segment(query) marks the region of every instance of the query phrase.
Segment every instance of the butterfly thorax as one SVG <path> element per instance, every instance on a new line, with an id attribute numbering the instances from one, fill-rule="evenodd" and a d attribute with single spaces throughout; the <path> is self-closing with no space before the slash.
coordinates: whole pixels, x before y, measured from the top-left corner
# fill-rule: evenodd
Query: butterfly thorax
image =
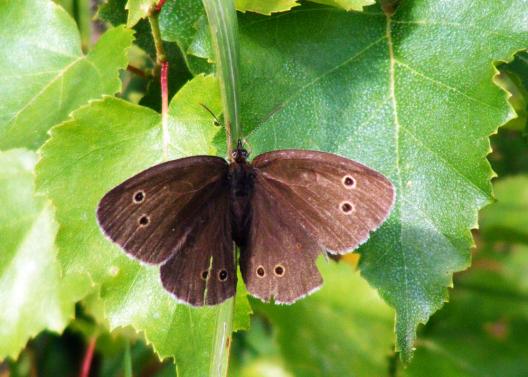
<path id="1" fill-rule="evenodd" d="M 253 188 L 255 176 L 254 169 L 250 164 L 248 164 L 245 158 L 240 158 L 230 163 L 227 180 L 229 185 L 230 191 L 233 238 L 237 245 L 242 246 L 245 244 L 245 236 L 249 228 L 250 216 L 250 204 Z"/>

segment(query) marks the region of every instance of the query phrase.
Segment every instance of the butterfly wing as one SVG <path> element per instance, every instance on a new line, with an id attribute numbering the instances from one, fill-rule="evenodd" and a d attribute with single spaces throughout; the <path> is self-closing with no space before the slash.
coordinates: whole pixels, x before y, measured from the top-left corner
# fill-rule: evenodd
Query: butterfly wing
<path id="1" fill-rule="evenodd" d="M 199 156 L 175 160 L 160 164 L 146 170 L 127 180 L 110 191 L 100 201 L 97 211 L 97 219 L 105 234 L 132 256 L 146 263 L 158 264 L 168 259 L 184 243 L 198 209 L 194 202 L 214 199 L 216 185 L 227 172 L 227 163 L 221 158 L 205 156 Z"/>
<path id="2" fill-rule="evenodd" d="M 321 252 L 316 240 L 311 237 L 296 221 L 295 214 L 290 207 L 282 205 L 275 190 L 262 175 L 256 174 L 252 199 L 251 220 L 247 242 L 241 247 L 240 264 L 243 279 L 250 294 L 267 302 L 274 298 L 275 303 L 289 304 L 321 287 L 322 279 L 315 264 L 317 257 Z"/>
<path id="3" fill-rule="evenodd" d="M 281 150 L 267 153 L 257 156 L 252 164 L 257 174 L 263 178 L 272 189 L 281 206 L 294 213 L 296 222 L 316 241 L 319 248 L 333 254 L 343 254 L 351 251 L 367 240 L 371 232 L 378 228 L 389 215 L 395 200 L 395 191 L 391 182 L 381 174 L 357 162 L 333 154 L 315 151 L 291 150 Z"/>
<path id="4" fill-rule="evenodd" d="M 214 304 L 233 296 L 236 282 L 228 198 L 229 189 L 225 181 L 228 167 L 224 159 L 208 156 L 197 156 L 167 162 L 148 169 L 127 180 L 110 191 L 100 201 L 97 211 L 97 218 L 100 226 L 106 235 L 132 256 L 146 263 L 157 264 L 164 263 L 161 269 L 162 282 L 166 289 L 175 294 L 177 298 L 193 305 Z M 217 271 L 226 271 L 228 277 L 220 281 L 209 278 Z M 202 274 L 205 269 L 209 276 L 204 279 Z"/>
<path id="5" fill-rule="evenodd" d="M 352 250 L 365 241 L 371 232 L 381 225 L 390 212 L 395 200 L 395 193 L 391 182 L 382 175 L 358 163 L 336 155 L 313 151 L 286 150 L 270 152 L 260 155 L 252 163 L 255 176 L 254 192 L 251 201 L 251 223 L 247 244 L 242 247 L 240 264 L 243 277 L 249 293 L 265 301 L 273 299 L 278 303 L 291 303 L 314 291 L 323 283 L 315 263 L 318 255 L 325 251 L 336 254 L 342 254 Z"/>
<path id="6" fill-rule="evenodd" d="M 194 306 L 209 305 L 216 305 L 233 296 L 235 292 L 237 279 L 234 249 L 231 227 L 229 201 L 229 192 L 223 184 L 215 189 L 214 199 L 210 202 L 205 201 L 196 203 L 197 206 L 204 206 L 193 219 L 194 223 L 191 227 L 186 239 L 185 245 L 181 248 L 161 266 L 161 280 L 165 289 L 174 294 L 176 298 Z"/>
<path id="7" fill-rule="evenodd" d="M 333 154 L 314 151 L 284 150 L 262 154 L 253 161 L 253 166 L 273 189 L 278 200 L 296 214 L 296 220 L 317 242 L 319 247 L 333 254 L 342 254 L 352 250 L 368 239 L 370 233 L 381 225 L 388 215 L 394 203 L 395 195 L 394 187 L 389 180 L 379 173 L 359 163 Z"/>

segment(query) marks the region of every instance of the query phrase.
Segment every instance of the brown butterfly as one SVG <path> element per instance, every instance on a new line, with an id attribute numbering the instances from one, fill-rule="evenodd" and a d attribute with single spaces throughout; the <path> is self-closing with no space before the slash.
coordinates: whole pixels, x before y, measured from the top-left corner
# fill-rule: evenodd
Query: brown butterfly
<path id="1" fill-rule="evenodd" d="M 230 163 L 220 157 L 196 156 L 169 161 L 145 170 L 114 188 L 103 197 L 97 210 L 98 221 L 105 234 L 132 256 L 146 263 L 160 264 L 162 285 L 179 300 L 195 306 L 219 304 L 235 294 L 237 278 L 234 242 L 240 249 L 240 266 L 243 279 L 250 294 L 262 300 L 289 304 L 319 288 L 323 282 L 315 263 L 320 253 L 345 254 L 366 241 L 370 233 L 381 225 L 389 214 L 395 199 L 395 190 L 390 181 L 379 173 L 359 163 L 330 153 L 300 150 L 282 150 L 265 153 L 248 162 L 248 155 L 240 140 Z"/>

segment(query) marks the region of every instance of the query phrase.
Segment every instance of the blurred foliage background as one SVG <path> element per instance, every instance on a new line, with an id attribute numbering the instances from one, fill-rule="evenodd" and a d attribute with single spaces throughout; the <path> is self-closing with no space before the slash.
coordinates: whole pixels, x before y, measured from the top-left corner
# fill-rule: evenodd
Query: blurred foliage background
<path id="1" fill-rule="evenodd" d="M 511 63 L 499 65 L 500 74 L 496 81 L 513 95 L 509 100 L 519 116 L 504 126 L 491 138 L 493 151 L 488 157 L 498 177 L 493 182 L 497 201 L 480 213 L 480 228 L 473 233 L 476 242 L 472 267 L 466 271 L 456 274 L 449 301 L 426 325 L 419 328 L 416 354 L 411 364 L 405 368 L 394 351 L 393 318 L 394 313 L 356 271 L 358 257 L 354 255 L 319 266 L 324 272 L 329 269 L 323 291 L 298 303 L 293 310 L 285 310 L 251 300 L 254 312 L 249 330 L 235 333 L 230 358 L 230 375 L 244 377 L 329 376 L 346 376 L 351 364 L 356 365 L 357 376 L 495 376 L 499 377 L 528 376 L 528 148 L 526 131 L 528 123 L 528 53 L 520 52 Z M 75 318 L 61 335 L 45 331 L 29 342 L 16 360 L 9 358 L 0 364 L 0 376 L 78 376 L 87 350 L 94 347 L 90 376 L 175 376 L 175 367 L 171 359 L 161 361 L 140 334 L 127 327 L 110 333 L 98 307 L 97 297 L 91 297 L 76 306 Z M 94 0 L 56 0 L 76 21 L 81 33 L 83 51 L 89 51 L 112 17 L 127 17 L 100 7 L 102 2 Z M 120 97 L 155 108 L 159 108 L 159 86 L 151 85 L 150 77 L 129 70 L 122 73 L 123 88 Z M 206 64 L 198 58 L 186 64 L 177 47 L 168 45 L 171 64 L 171 93 L 175 93 L 192 75 L 189 66 Z M 152 41 L 141 40 L 130 52 L 130 64 L 148 73 L 154 66 Z M 342 286 L 345 280 L 358 288 L 353 292 L 345 292 Z M 136 29 L 149 28 L 144 20 L 137 24 Z M 355 298 L 352 303 L 348 298 L 351 293 Z"/>

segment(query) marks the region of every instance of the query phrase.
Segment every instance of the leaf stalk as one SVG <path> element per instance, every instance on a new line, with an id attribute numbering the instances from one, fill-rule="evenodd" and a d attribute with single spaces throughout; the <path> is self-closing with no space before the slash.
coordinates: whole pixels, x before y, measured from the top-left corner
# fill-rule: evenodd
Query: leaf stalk
<path id="1" fill-rule="evenodd" d="M 215 54 L 216 72 L 220 85 L 225 124 L 228 159 L 232 160 L 232 152 L 238 142 L 242 138 L 239 119 L 239 95 L 238 82 L 239 78 L 238 27 L 234 0 L 203 0 L 208 19 Z M 210 368 L 210 376 L 221 377 L 227 376 L 228 372 L 229 355 L 231 347 L 231 337 L 233 330 L 233 325 L 235 301 L 235 296 L 222 304 L 219 308 Z"/>
<path id="2" fill-rule="evenodd" d="M 228 159 L 231 159 L 231 153 L 236 146 L 239 139 L 243 139 L 240 125 L 239 114 L 239 90 L 238 86 L 239 74 L 239 63 L 238 30 L 237 17 L 235 7 L 233 0 L 202 0 L 207 14 L 211 34 L 211 38 L 215 53 L 215 58 L 217 75 L 219 79 L 224 113 L 227 142 Z"/>

